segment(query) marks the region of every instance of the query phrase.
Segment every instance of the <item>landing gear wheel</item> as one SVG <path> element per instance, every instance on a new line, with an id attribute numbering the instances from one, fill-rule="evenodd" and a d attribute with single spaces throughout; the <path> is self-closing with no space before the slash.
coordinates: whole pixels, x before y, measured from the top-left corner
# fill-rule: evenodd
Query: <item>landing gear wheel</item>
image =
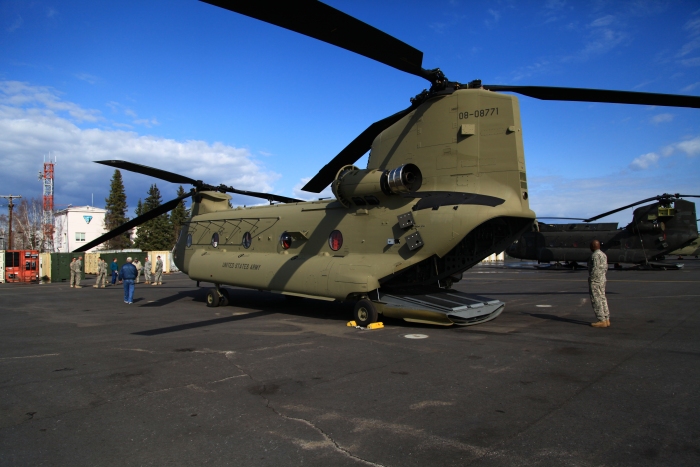
<path id="1" fill-rule="evenodd" d="M 212 288 L 208 290 L 206 298 L 206 302 L 208 307 L 218 307 L 220 303 L 220 298 L 219 294 L 216 289 L 217 288 Z"/>
<path id="2" fill-rule="evenodd" d="M 365 327 L 369 324 L 377 322 L 378 318 L 378 314 L 377 310 L 375 306 L 371 301 L 366 299 L 361 299 L 355 306 L 353 316 L 356 324 L 360 326 Z"/>
<path id="3" fill-rule="evenodd" d="M 228 290 L 220 287 L 219 291 L 221 295 L 219 306 L 228 306 L 231 302 Z"/>

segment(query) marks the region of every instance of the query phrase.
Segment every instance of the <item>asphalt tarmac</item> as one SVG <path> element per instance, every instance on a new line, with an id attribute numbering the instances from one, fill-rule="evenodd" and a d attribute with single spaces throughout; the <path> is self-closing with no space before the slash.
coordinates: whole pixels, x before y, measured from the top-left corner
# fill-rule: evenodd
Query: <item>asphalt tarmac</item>
<path id="1" fill-rule="evenodd" d="M 360 330 L 346 326 L 352 305 L 288 298 L 276 294 L 231 288 L 232 306 L 207 309 L 204 302 L 206 283 L 200 289 L 183 274 L 167 275 L 163 286 L 137 285 L 134 305 L 124 305 L 122 287 L 112 287 L 72 289 L 65 283 L 38 285 L 0 284 L 0 465 L 94 465 L 377 466 L 553 465 L 560 466 L 639 465 L 700 465 L 700 260 L 686 260 L 682 271 L 609 271 L 607 289 L 612 328 L 596 329 L 588 325 L 594 318 L 587 295 L 587 271 L 537 271 L 527 267 L 480 266 L 470 270 L 454 288 L 503 300 L 507 308 L 495 321 L 471 327 L 438 327 L 387 320 L 381 330 Z"/>

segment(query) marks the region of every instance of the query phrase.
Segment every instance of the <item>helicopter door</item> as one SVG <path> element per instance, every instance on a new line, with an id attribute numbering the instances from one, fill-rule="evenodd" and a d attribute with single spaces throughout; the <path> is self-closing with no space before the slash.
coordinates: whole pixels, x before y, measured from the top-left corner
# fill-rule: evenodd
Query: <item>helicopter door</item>
<path id="1" fill-rule="evenodd" d="M 328 293 L 328 281 L 333 265 L 331 258 L 328 258 L 324 263 L 319 265 L 319 269 L 313 274 L 308 275 L 306 279 L 306 285 L 308 290 L 312 293 L 320 295 L 324 295 Z"/>

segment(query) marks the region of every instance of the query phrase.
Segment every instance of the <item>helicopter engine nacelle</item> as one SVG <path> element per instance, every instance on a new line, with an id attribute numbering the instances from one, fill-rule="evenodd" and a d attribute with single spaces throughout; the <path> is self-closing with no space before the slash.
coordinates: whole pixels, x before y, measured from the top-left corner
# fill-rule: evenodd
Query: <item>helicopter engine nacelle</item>
<path id="1" fill-rule="evenodd" d="M 417 191 L 422 186 L 422 173 L 416 165 L 408 163 L 391 170 L 367 169 L 362 170 L 354 166 L 345 166 L 339 172 L 331 186 L 333 192 L 340 203 L 347 207 L 353 204 L 357 206 L 374 205 L 380 204 L 381 200 L 392 195 Z"/>

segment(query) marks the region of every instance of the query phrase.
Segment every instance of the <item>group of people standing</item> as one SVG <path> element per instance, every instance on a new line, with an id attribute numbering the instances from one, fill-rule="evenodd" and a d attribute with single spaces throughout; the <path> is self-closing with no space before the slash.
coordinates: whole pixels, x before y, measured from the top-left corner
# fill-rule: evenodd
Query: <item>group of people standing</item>
<path id="1" fill-rule="evenodd" d="M 160 256 L 157 256 L 154 273 L 152 273 L 153 265 L 149 257 L 146 255 L 143 265 L 138 259 L 127 258 L 125 264 L 120 268 L 118 264 L 118 260 L 116 257 L 109 265 L 109 270 L 111 273 L 111 284 L 116 285 L 117 281 L 124 286 L 124 302 L 128 304 L 132 304 L 135 284 L 140 282 L 141 273 L 143 273 L 146 284 L 157 285 L 162 285 L 163 262 Z M 82 256 L 78 258 L 73 257 L 70 267 L 70 288 L 81 288 L 80 284 L 82 269 Z M 101 256 L 98 260 L 96 280 L 94 288 L 105 288 L 107 285 L 107 276 L 108 264 Z"/>
<path id="2" fill-rule="evenodd" d="M 592 255 L 588 262 L 589 278 L 589 290 L 592 306 L 597 319 L 591 326 L 598 328 L 610 327 L 610 315 L 605 295 L 606 275 L 608 267 L 607 257 L 601 250 L 601 243 L 597 240 L 593 240 L 590 245 Z M 135 284 L 140 282 L 141 271 L 143 271 L 146 284 L 157 285 L 162 285 L 163 263 L 160 256 L 157 256 L 154 275 L 151 274 L 152 266 L 150 259 L 147 255 L 143 265 L 136 259 L 132 261 L 131 257 L 127 258 L 120 271 L 115 257 L 110 265 L 112 286 L 119 280 L 124 286 L 124 302 L 132 305 Z M 70 288 L 81 288 L 80 279 L 82 268 L 82 257 L 72 259 L 70 266 Z M 98 263 L 97 279 L 94 288 L 106 287 L 107 262 L 100 256 Z"/>

